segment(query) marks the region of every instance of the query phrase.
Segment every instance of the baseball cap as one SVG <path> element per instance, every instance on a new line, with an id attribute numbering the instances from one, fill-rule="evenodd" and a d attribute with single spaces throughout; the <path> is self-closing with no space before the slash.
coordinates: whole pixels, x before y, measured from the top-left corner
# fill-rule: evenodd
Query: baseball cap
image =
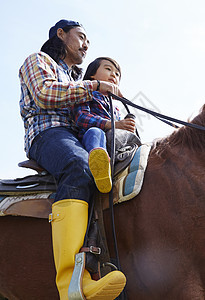
<path id="1" fill-rule="evenodd" d="M 82 26 L 78 23 L 80 22 L 74 22 L 76 21 L 61 19 L 63 20 L 58 21 L 54 26 L 50 28 L 49 33 L 49 39 L 50 39 L 56 35 L 57 35 L 57 31 L 59 28 L 63 28 L 62 29 L 66 27 L 67 26 Z"/>

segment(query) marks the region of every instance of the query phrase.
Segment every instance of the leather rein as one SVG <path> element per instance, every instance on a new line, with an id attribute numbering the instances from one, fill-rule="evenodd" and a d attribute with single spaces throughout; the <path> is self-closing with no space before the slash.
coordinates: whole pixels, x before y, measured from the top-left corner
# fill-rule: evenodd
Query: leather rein
<path id="1" fill-rule="evenodd" d="M 109 92 L 108 97 L 109 95 L 109 99 L 113 98 L 120 101 L 125 105 L 129 105 L 135 108 L 145 112 L 152 115 L 162 121 L 175 128 L 179 128 L 178 126 L 174 124 L 175 123 L 176 123 L 189 127 L 205 131 L 205 127 L 195 124 L 187 122 L 161 114 L 148 109 L 135 104 L 129 100 L 123 97 L 123 98 Z M 173 122 L 175 122 L 174 123 L 170 123 Z M 172 122 L 169 122 L 170 121 Z"/>
<path id="2" fill-rule="evenodd" d="M 140 106 L 133 103 L 129 100 L 123 97 L 123 98 L 109 92 L 108 91 L 108 96 L 110 105 L 111 123 L 111 132 L 112 132 L 110 160 L 112 180 L 113 180 L 114 174 L 115 152 L 115 124 L 114 111 L 113 107 L 112 98 L 121 101 L 125 107 L 128 113 L 130 113 L 128 106 L 131 106 L 135 108 L 150 114 L 158 119 L 175 128 L 180 128 L 173 123 L 176 123 L 193 128 L 205 131 L 205 127 L 195 124 L 182 121 L 165 115 L 161 114 Z M 115 227 L 114 215 L 113 198 L 113 187 L 109 193 L 109 205 L 111 221 L 113 239 L 114 243 L 114 249 L 115 253 L 116 265 L 117 269 L 121 271 L 120 261 L 119 256 L 117 242 Z M 87 231 L 85 237 L 84 245 L 86 245 L 88 237 L 88 231 L 90 226 L 91 218 L 93 214 L 94 208 L 94 200 L 90 210 L 90 216 L 88 224 Z M 126 288 L 125 288 L 118 298 L 123 300 L 127 299 Z M 139 137 L 138 133 L 137 134 Z"/>
<path id="3" fill-rule="evenodd" d="M 180 127 L 174 124 L 175 123 L 176 123 L 189 127 L 205 131 L 205 127 L 195 124 L 190 123 L 173 118 L 153 111 L 140 106 L 133 103 L 129 100 L 123 97 L 123 98 L 111 93 L 112 92 L 108 92 L 108 96 L 110 104 L 111 120 L 112 139 L 111 146 L 111 155 L 110 159 L 111 169 L 112 179 L 114 174 L 115 151 L 115 126 L 114 113 L 112 101 L 112 98 L 121 101 L 125 107 L 128 113 L 130 113 L 128 106 L 128 105 L 145 112 L 155 117 L 161 121 L 175 128 L 179 128 Z M 111 220 L 112 227 L 112 231 L 114 243 L 114 247 L 116 259 L 116 264 L 118 269 L 121 270 L 119 255 L 118 250 L 114 219 L 113 198 L 113 187 L 109 194 L 109 204 Z M 121 299 L 125 299 L 127 298 L 126 294 L 126 290 L 124 290 L 119 297 Z"/>

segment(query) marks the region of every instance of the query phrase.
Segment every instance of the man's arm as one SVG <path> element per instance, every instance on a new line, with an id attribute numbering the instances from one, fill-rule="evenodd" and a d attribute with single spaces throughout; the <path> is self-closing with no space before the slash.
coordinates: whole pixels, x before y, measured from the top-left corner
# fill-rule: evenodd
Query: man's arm
<path id="1" fill-rule="evenodd" d="M 21 83 L 26 85 L 34 100 L 39 107 L 46 109 L 65 108 L 75 103 L 79 103 L 91 100 L 93 88 L 95 88 L 92 81 L 82 81 L 74 82 L 76 81 L 66 82 L 59 82 L 57 76 L 57 64 L 47 55 L 43 53 L 37 53 L 28 57 L 21 68 L 19 74 Z"/>

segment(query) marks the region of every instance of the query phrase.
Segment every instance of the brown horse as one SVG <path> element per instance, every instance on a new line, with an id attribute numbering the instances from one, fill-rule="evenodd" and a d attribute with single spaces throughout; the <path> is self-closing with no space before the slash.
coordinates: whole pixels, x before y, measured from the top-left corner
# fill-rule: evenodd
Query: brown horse
<path id="1" fill-rule="evenodd" d="M 156 142 L 152 147 L 142 189 L 137 197 L 129 201 L 114 206 L 116 230 L 121 267 L 127 278 L 126 293 L 129 300 L 135 299 L 144 300 L 169 300 L 178 299 L 191 300 L 195 299 L 200 300 L 205 299 L 205 150 L 205 132 L 197 129 L 182 127 L 168 137 Z M 37 300 L 58 299 L 58 293 L 55 284 L 55 272 L 52 251 L 50 226 L 47 220 L 25 217 L 6 216 L 0 218 L 0 295 L 11 300 Z M 110 213 L 106 209 L 104 216 L 108 242 L 111 256 L 114 256 L 112 235 L 110 227 Z M 205 105 L 201 112 L 192 122 L 200 125 L 205 126 Z"/>

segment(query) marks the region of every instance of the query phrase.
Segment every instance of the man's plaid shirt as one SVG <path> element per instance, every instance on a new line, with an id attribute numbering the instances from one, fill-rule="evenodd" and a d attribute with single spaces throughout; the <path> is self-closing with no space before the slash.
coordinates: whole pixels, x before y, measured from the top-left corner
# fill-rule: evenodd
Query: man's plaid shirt
<path id="1" fill-rule="evenodd" d="M 79 103 L 91 100 L 93 88 L 92 81 L 74 81 L 70 75 L 71 71 L 65 63 L 61 60 L 58 65 L 50 56 L 42 52 L 39 52 L 31 55 L 26 59 L 19 72 L 21 87 L 20 112 L 24 122 L 25 132 L 25 150 L 28 156 L 30 147 L 33 140 L 39 133 L 49 128 L 54 127 L 63 126 L 69 128 L 71 127 L 71 123 L 70 106 Z"/>

